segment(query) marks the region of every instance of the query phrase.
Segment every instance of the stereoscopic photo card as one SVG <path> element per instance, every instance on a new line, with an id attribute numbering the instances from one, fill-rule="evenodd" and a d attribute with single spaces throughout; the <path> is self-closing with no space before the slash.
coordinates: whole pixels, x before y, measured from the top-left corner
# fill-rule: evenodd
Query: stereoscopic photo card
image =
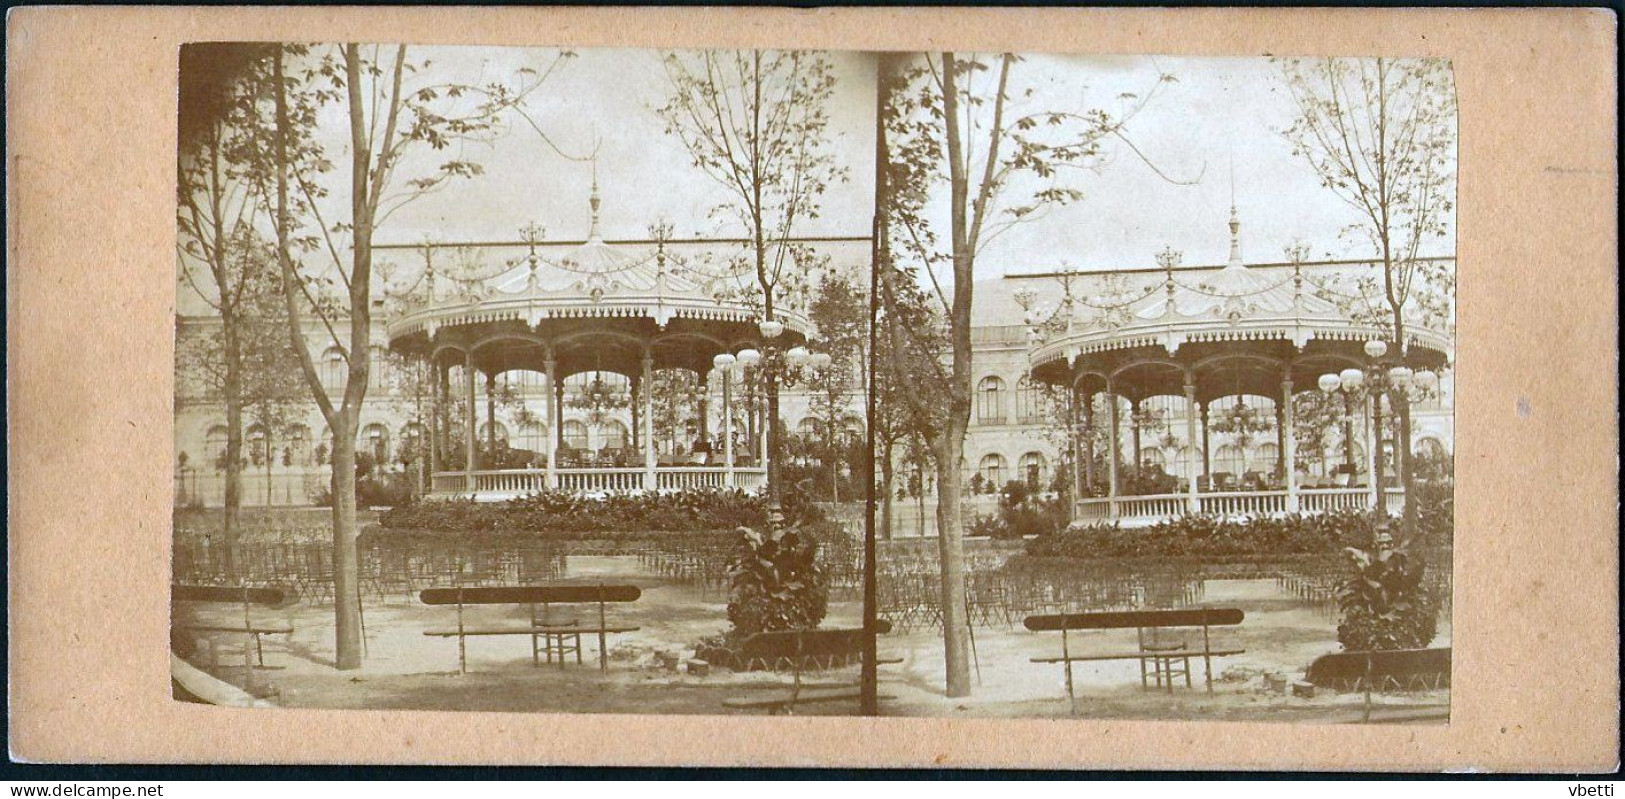
<path id="1" fill-rule="evenodd" d="M 1575 770 L 1617 761 L 1617 564 L 1614 403 L 1612 19 L 1583 11 L 923 10 L 45 10 L 11 16 L 12 420 L 12 754 L 28 760 L 601 764 Z"/>

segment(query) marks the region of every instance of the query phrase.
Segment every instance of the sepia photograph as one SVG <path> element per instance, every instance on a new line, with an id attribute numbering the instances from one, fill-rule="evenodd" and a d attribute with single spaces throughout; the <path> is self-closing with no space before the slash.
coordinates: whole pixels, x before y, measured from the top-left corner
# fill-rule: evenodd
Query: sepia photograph
<path id="1" fill-rule="evenodd" d="M 232 707 L 741 716 L 854 716 L 1447 725 L 1451 715 L 1455 433 L 1457 93 L 1447 58 L 548 48 L 379 43 L 193 42 L 179 48 L 174 258 L 174 439 L 169 662 L 174 700 Z"/>

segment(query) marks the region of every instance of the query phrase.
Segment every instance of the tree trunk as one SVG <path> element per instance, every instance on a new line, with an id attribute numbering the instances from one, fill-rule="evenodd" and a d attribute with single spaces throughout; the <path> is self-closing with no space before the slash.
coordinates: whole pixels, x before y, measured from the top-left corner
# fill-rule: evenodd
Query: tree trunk
<path id="1" fill-rule="evenodd" d="M 893 510 L 895 475 L 895 467 L 893 461 L 893 445 L 888 442 L 882 448 L 881 466 L 883 474 L 882 484 L 884 491 L 882 502 L 880 527 L 882 536 L 887 540 L 891 540 L 893 536 Z"/>
<path id="2" fill-rule="evenodd" d="M 333 568 L 335 611 L 335 667 L 340 670 L 352 670 L 361 667 L 361 639 L 358 584 L 357 519 L 357 500 L 355 478 L 356 465 L 354 423 L 351 412 L 344 412 L 333 424 L 332 488 L 333 548 Z"/>
<path id="3" fill-rule="evenodd" d="M 937 448 L 936 461 L 938 499 L 937 504 L 938 537 L 941 580 L 941 604 L 943 624 L 946 679 L 946 697 L 968 697 L 971 692 L 968 641 L 963 533 L 962 478 L 958 461 L 963 442 L 964 426 L 951 420 Z"/>
<path id="4" fill-rule="evenodd" d="M 235 330 L 235 324 L 227 325 L 223 322 L 225 346 L 225 356 L 223 388 L 227 434 L 225 461 L 224 507 L 222 517 L 222 536 L 225 554 L 223 564 L 227 575 L 235 575 L 235 563 L 239 540 L 242 481 L 242 449 L 243 429 L 241 400 L 240 347 Z"/>

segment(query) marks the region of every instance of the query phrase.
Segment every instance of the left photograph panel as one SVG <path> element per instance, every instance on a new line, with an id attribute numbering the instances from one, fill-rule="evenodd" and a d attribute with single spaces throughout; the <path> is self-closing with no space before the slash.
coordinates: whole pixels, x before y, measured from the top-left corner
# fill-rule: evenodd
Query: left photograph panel
<path id="1" fill-rule="evenodd" d="M 714 714 L 738 691 L 705 679 L 707 642 L 744 630 L 848 628 L 826 658 L 855 662 L 862 623 L 856 567 L 861 542 L 858 521 L 830 511 L 860 499 L 870 478 L 861 395 L 874 211 L 875 63 L 872 55 L 835 52 L 589 50 L 360 44 L 194 43 L 181 48 L 177 170 L 175 438 L 171 672 L 176 699 L 226 705 Z M 652 679 L 669 683 L 656 693 L 620 689 Z M 759 575 L 729 573 L 738 562 L 764 563 Z"/>

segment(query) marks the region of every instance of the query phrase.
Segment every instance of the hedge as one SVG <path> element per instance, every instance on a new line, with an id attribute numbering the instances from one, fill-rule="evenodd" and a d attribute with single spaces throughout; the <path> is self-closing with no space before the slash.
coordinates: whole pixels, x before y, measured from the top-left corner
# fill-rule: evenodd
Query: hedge
<path id="1" fill-rule="evenodd" d="M 1336 512 L 1317 515 L 1300 515 L 1232 521 L 1210 516 L 1187 516 L 1137 529 L 1124 529 L 1114 524 L 1100 524 L 1037 537 L 1028 542 L 1027 554 L 1038 557 L 1058 557 L 1091 560 L 1153 558 L 1233 558 L 1250 556 L 1328 554 L 1340 552 L 1344 546 L 1365 545 L 1371 541 L 1374 517 L 1357 512 Z"/>
<path id="2" fill-rule="evenodd" d="M 766 503 L 761 497 L 737 490 L 707 490 L 665 494 L 643 493 L 612 494 L 599 498 L 588 498 L 564 491 L 545 491 L 498 503 L 477 503 L 471 500 L 423 501 L 389 510 L 379 516 L 382 531 L 415 531 L 454 535 L 473 533 L 565 540 L 584 539 L 638 539 L 676 532 L 731 531 L 740 526 L 759 528 L 766 522 Z"/>

